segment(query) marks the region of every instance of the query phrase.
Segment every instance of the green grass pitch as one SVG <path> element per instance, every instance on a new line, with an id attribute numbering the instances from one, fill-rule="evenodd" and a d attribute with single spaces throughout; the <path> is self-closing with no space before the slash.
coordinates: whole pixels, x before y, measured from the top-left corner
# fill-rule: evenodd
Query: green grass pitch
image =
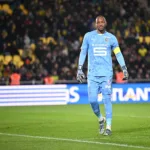
<path id="1" fill-rule="evenodd" d="M 0 150 L 65 150 L 128 150 L 132 150 L 141 149 L 145 150 L 150 149 L 150 103 L 143 104 L 113 104 L 113 112 L 112 135 L 108 136 L 99 135 L 98 130 L 98 121 L 92 112 L 90 105 L 74 105 L 52 106 L 40 106 L 18 107 L 0 107 Z M 101 104 L 101 111 L 104 112 L 104 108 Z"/>

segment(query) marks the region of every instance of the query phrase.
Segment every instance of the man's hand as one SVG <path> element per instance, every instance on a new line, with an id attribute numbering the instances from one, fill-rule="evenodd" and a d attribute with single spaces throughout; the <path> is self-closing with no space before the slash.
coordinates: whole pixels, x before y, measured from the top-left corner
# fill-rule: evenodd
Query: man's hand
<path id="1" fill-rule="evenodd" d="M 122 69 L 124 75 L 123 80 L 128 80 L 129 76 L 127 69 L 127 67 L 125 66 L 123 66 Z"/>
<path id="2" fill-rule="evenodd" d="M 79 66 L 77 72 L 77 81 L 81 83 L 83 83 L 84 78 L 85 80 L 85 75 L 82 70 L 82 66 Z"/>

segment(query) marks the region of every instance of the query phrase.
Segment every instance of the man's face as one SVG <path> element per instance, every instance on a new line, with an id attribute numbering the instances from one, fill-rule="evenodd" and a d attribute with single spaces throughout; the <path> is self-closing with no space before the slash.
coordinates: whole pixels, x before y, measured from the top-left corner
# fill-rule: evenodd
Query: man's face
<path id="1" fill-rule="evenodd" d="M 98 31 L 103 32 L 104 31 L 106 26 L 106 22 L 105 18 L 101 17 L 98 17 L 96 20 L 96 27 Z"/>

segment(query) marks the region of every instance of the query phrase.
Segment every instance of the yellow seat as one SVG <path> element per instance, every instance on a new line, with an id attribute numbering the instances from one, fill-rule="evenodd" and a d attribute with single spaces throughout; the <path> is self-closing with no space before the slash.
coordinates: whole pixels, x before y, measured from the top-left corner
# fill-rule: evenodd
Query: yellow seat
<path id="1" fill-rule="evenodd" d="M 140 43 L 144 42 L 143 41 L 143 37 L 142 36 L 138 36 L 140 37 L 138 38 Z"/>
<path id="2" fill-rule="evenodd" d="M 149 46 L 150 42 L 150 36 L 146 36 L 145 39 L 146 44 L 148 44 Z"/>
<path id="3" fill-rule="evenodd" d="M 46 44 L 47 43 L 47 39 L 43 37 L 40 37 L 40 40 L 44 43 L 42 44 Z"/>
<path id="4" fill-rule="evenodd" d="M 47 37 L 46 42 L 47 44 L 52 43 L 55 45 L 57 45 L 57 43 L 54 39 L 53 37 Z"/>
<path id="5" fill-rule="evenodd" d="M 0 55 L 0 62 L 4 62 L 4 56 L 2 55 Z"/>
<path id="6" fill-rule="evenodd" d="M 31 63 L 35 62 L 36 58 L 36 57 L 33 53 L 31 56 L 32 61 L 31 59 Z"/>
<path id="7" fill-rule="evenodd" d="M 31 50 L 33 50 L 33 52 L 36 48 L 36 46 L 33 42 L 30 46 Z"/>
<path id="8" fill-rule="evenodd" d="M 52 76 L 54 80 L 55 81 L 59 80 L 59 77 L 57 75 L 53 75 L 55 76 Z"/>
<path id="9" fill-rule="evenodd" d="M 7 4 L 3 4 L 2 8 L 4 12 L 5 10 L 7 12 L 10 8 L 11 7 Z"/>
<path id="10" fill-rule="evenodd" d="M 21 57 L 18 55 L 14 55 L 13 58 L 13 64 L 16 65 L 21 61 Z"/>
<path id="11" fill-rule="evenodd" d="M 4 61 L 6 65 L 7 64 L 11 61 L 12 61 L 12 56 L 11 55 L 7 55 L 4 57 Z"/>
<path id="12" fill-rule="evenodd" d="M 20 4 L 19 8 L 22 10 L 24 10 L 25 9 L 23 4 Z"/>
<path id="13" fill-rule="evenodd" d="M 19 55 L 22 56 L 23 54 L 23 49 L 18 49 Z"/>
<path id="14" fill-rule="evenodd" d="M 57 43 L 53 37 L 49 37 L 45 38 L 46 37 L 40 37 L 40 40 L 44 43 L 42 44 L 47 44 L 51 43 L 55 45 L 57 45 Z"/>
<path id="15" fill-rule="evenodd" d="M 17 64 L 18 69 L 19 68 L 23 66 L 24 64 L 24 62 L 23 61 L 19 61 Z"/>
<path id="16" fill-rule="evenodd" d="M 15 61 L 16 62 L 21 60 L 21 57 L 18 55 L 14 55 L 13 57 L 13 61 Z"/>

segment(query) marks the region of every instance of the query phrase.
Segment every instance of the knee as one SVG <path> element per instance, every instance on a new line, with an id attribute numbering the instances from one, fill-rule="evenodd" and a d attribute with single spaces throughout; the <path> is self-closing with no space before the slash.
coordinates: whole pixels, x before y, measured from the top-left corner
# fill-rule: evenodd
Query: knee
<path id="1" fill-rule="evenodd" d="M 103 100 L 104 104 L 112 103 L 111 102 L 111 95 L 110 94 L 107 94 L 103 95 Z"/>
<path id="2" fill-rule="evenodd" d="M 112 92 L 111 89 L 104 89 L 102 90 L 103 100 L 104 104 L 108 104 L 111 103 L 111 96 Z"/>
<path id="3" fill-rule="evenodd" d="M 89 95 L 88 99 L 90 103 L 96 103 L 98 98 L 96 95 Z"/>

